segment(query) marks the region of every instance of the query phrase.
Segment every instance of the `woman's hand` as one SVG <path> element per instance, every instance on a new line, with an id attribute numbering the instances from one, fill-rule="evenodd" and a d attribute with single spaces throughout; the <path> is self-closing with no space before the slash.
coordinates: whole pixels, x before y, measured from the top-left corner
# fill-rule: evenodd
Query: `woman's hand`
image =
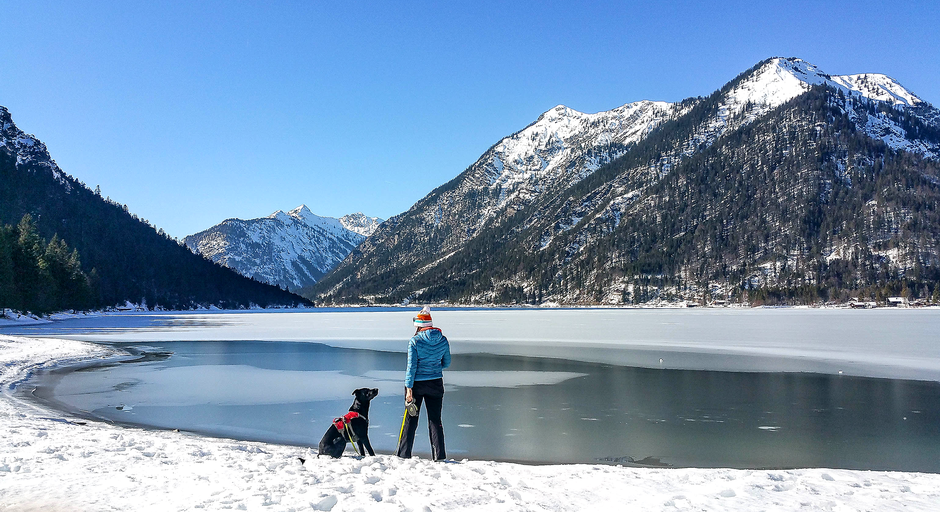
<path id="1" fill-rule="evenodd" d="M 405 403 L 409 403 L 413 401 L 413 393 L 412 388 L 405 388 Z"/>

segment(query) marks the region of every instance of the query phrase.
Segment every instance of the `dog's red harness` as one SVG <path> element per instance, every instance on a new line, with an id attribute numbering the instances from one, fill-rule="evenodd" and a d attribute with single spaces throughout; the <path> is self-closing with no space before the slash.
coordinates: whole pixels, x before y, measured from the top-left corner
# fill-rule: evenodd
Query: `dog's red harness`
<path id="1" fill-rule="evenodd" d="M 354 411 L 351 411 L 342 417 L 334 418 L 333 423 L 337 430 L 343 433 L 347 425 L 351 425 L 351 420 L 361 417 L 359 413 Z"/>

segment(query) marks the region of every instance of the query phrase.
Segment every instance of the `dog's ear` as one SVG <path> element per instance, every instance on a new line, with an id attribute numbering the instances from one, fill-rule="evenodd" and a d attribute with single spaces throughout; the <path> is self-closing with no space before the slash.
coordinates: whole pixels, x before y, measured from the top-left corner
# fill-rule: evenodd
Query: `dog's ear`
<path id="1" fill-rule="evenodd" d="M 356 395 L 358 390 L 354 390 L 351 394 L 354 396 Z"/>

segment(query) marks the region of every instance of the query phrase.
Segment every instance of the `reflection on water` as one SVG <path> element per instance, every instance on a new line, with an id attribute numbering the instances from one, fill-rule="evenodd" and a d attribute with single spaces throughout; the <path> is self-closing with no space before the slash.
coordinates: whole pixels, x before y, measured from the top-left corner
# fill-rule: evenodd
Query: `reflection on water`
<path id="1" fill-rule="evenodd" d="M 544 462 L 594 462 L 599 460 L 650 465 L 742 467 L 832 467 L 940 472 L 940 383 L 792 373 L 745 373 L 637 368 L 540 358 L 467 354 L 454 358 L 453 367 L 444 374 L 447 385 L 444 414 L 448 454 L 453 457 Z M 41 395 L 109 420 L 237 437 L 315 446 L 332 419 L 347 410 L 355 387 L 379 387 L 380 395 L 373 401 L 370 436 L 377 451 L 393 452 L 402 416 L 402 382 L 405 354 L 334 348 L 315 343 L 242 342 L 169 342 L 135 347 L 151 354 L 129 363 L 42 377 Z M 415 452 L 430 451 L 425 437 L 419 434 Z"/>

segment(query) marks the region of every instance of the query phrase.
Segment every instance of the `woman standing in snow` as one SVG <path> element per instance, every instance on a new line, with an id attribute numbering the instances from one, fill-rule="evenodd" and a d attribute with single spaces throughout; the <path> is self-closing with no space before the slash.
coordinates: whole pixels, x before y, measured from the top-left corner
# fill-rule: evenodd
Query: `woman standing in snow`
<path id="1" fill-rule="evenodd" d="M 413 320 L 417 330 L 409 342 L 407 364 L 405 379 L 405 402 L 413 411 L 405 414 L 397 455 L 404 458 L 411 458 L 422 401 L 427 404 L 427 415 L 430 441 L 433 460 L 442 460 L 446 458 L 443 427 L 441 416 L 444 392 L 442 370 L 450 365 L 451 358 L 449 342 L 440 329 L 433 327 L 429 306 L 425 306 Z"/>

